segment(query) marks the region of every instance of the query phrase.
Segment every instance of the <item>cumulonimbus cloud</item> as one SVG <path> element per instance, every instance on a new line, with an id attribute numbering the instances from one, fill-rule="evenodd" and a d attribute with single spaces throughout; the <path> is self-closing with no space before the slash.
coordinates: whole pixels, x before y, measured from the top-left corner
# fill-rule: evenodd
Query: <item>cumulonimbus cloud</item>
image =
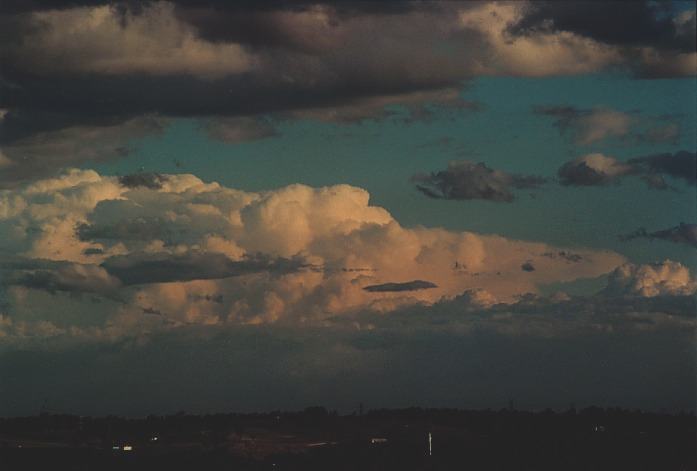
<path id="1" fill-rule="evenodd" d="M 110 319 L 112 331 L 151 328 L 153 323 L 182 324 L 293 322 L 315 320 L 359 311 L 386 312 L 411 304 L 429 304 L 475 289 L 485 290 L 498 302 L 509 302 L 520 294 L 537 291 L 541 285 L 603 275 L 625 261 L 620 255 L 608 251 L 559 248 L 540 243 L 511 240 L 504 237 L 438 229 L 402 227 L 385 209 L 370 205 L 367 191 L 346 185 L 318 188 L 296 185 L 260 193 L 245 192 L 202 181 L 192 175 L 161 175 L 157 185 L 123 185 L 123 178 L 100 175 L 93 171 L 74 169 L 57 178 L 47 179 L 0 193 L 0 250 L 21 255 L 23 262 L 3 266 L 8 282 L 2 295 L 11 307 L 11 315 L 18 320 L 51 310 L 59 304 L 83 320 L 93 306 L 79 295 L 103 297 L 100 313 Z M 160 315 L 143 317 L 144 310 L 157 311 Z M 525 263 L 534 266 L 534 271 L 521 271 Z M 551 255 L 574 253 L 574 258 Z"/>

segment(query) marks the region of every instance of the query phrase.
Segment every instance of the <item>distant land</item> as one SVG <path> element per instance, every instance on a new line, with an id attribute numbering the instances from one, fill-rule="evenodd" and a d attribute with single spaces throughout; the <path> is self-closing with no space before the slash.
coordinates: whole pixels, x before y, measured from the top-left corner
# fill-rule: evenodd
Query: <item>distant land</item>
<path id="1" fill-rule="evenodd" d="M 648 413 L 637 410 L 589 408 L 579 410 L 527 412 L 509 408 L 500 410 L 408 409 L 359 411 L 348 415 L 340 415 L 323 407 L 310 407 L 300 412 L 226 413 L 207 415 L 190 415 L 184 412 L 166 416 L 149 416 L 144 418 L 94 417 L 43 413 L 37 416 L 0 418 L 0 462 L 3 470 L 224 470 L 608 470 L 643 470 L 684 471 L 697 469 L 697 423 L 694 413 L 666 414 Z"/>

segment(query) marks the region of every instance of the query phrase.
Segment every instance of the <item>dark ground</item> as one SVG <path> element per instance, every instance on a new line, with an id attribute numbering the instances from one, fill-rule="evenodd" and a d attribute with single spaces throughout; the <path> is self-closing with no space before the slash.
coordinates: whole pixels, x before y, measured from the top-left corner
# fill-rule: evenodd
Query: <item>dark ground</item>
<path id="1" fill-rule="evenodd" d="M 128 419 L 116 417 L 97 418 L 44 414 L 33 417 L 0 419 L 0 467 L 3 471 L 28 470 L 413 470 L 624 470 L 697 471 L 697 422 L 693 414 L 667 415 L 612 409 L 589 408 L 582 411 L 551 412 L 430 410 L 418 409 L 371 411 L 363 415 L 339 416 L 317 406 L 298 413 L 239 414 L 151 416 L 143 419 Z M 432 456 L 428 454 L 428 433 L 432 435 Z M 130 445 L 133 450 L 124 450 L 123 445 Z"/>

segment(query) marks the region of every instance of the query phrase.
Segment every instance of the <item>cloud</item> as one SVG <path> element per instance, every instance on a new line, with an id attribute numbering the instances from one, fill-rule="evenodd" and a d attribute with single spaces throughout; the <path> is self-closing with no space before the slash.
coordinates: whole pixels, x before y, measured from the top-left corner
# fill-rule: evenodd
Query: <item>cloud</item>
<path id="1" fill-rule="evenodd" d="M 677 226 L 653 232 L 649 232 L 644 228 L 640 228 L 629 234 L 620 237 L 621 240 L 627 241 L 640 238 L 649 239 L 657 239 L 669 241 L 674 243 L 683 244 L 697 248 L 697 224 L 691 224 L 681 223 Z"/>
<path id="2" fill-rule="evenodd" d="M 0 376 L 16 379 L 0 390 L 0 400 L 6 414 L 30 413 L 47 400 L 86 414 L 124 413 L 133 414 L 173 412 L 184 407 L 193 412 L 225 407 L 231 396 L 245 409 L 298 408 L 312 401 L 349 409 L 355 407 L 355 397 L 365 397 L 373 404 L 394 405 L 395 397 L 402 397 L 407 405 L 424 401 L 456 406 L 464 398 L 481 408 L 505 405 L 513 394 L 526 407 L 567 407 L 568 402 L 645 407 L 690 407 L 694 400 L 694 334 L 697 323 L 694 288 L 688 289 L 684 268 L 672 261 L 656 265 L 629 265 L 617 270 L 601 293 L 582 296 L 522 294 L 504 303 L 485 288 L 466 289 L 459 295 L 429 303 L 405 303 L 380 316 L 365 308 L 326 318 L 259 326 L 212 319 L 206 313 L 230 304 L 229 295 L 239 301 L 241 292 L 230 289 L 223 298 L 213 292 L 213 280 L 202 281 L 195 292 L 176 283 L 153 285 L 151 291 L 140 292 L 136 307 L 108 302 L 86 303 L 77 296 L 60 297 L 47 291 L 16 287 L 13 297 L 25 296 L 25 303 L 50 302 L 51 311 L 21 311 L 16 304 L 0 315 Z M 136 406 L 114 387 L 126 381 L 139 399 Z M 292 392 L 286 402 L 279 403 L 278 394 L 266 393 L 269 385 Z M 642 386 L 649 380 L 666 386 L 660 396 Z M 191 393 L 190 371 L 206 371 Z M 86 384 L 87 394 L 76 398 L 74 384 Z M 153 392 L 153 381 L 172 393 Z M 380 297 L 401 296 L 406 293 L 382 293 Z M 172 295 L 170 305 L 163 302 L 164 293 Z M 224 378 L 234 378 L 235 387 Z M 184 304 L 187 310 L 173 311 Z M 531 375 L 542 381 L 528 381 Z"/>
<path id="3" fill-rule="evenodd" d="M 638 158 L 630 159 L 628 163 L 637 167 L 642 172 L 649 175 L 666 175 L 678 179 L 682 179 L 687 183 L 693 185 L 697 184 L 697 152 L 680 151 L 675 153 L 667 153 L 655 154 Z"/>
<path id="4" fill-rule="evenodd" d="M 648 129 L 642 134 L 637 135 L 638 139 L 652 144 L 671 143 L 675 144 L 680 136 L 681 134 L 681 127 L 676 123 L 669 123 L 662 125 L 657 125 Z"/>
<path id="5" fill-rule="evenodd" d="M 337 318 L 336 323 L 355 322 L 362 326 L 369 325 L 374 329 L 385 329 L 408 325 L 411 332 L 420 329 L 442 329 L 446 331 L 470 332 L 486 330 L 516 336 L 531 334 L 546 337 L 559 337 L 566 338 L 592 332 L 632 332 L 648 330 L 656 331 L 668 327 L 693 331 L 697 324 L 694 295 L 697 290 L 697 285 L 686 267 L 677 262 L 667 261 L 645 265 L 625 264 L 614 270 L 608 278 L 606 286 L 597 293 L 580 296 L 570 296 L 564 293 L 543 296 L 527 293 L 510 302 L 503 303 L 484 289 L 468 290 L 458 296 L 426 306 L 420 305 L 403 306 L 389 316 L 376 317 L 361 313 L 353 317 Z"/>
<path id="6" fill-rule="evenodd" d="M 669 177 L 682 180 L 694 186 L 697 182 L 697 154 L 686 151 L 680 151 L 675 153 L 657 154 L 630 159 L 626 162 L 621 162 L 614 158 L 597 153 L 585 155 L 562 165 L 558 171 L 559 180 L 562 185 L 573 186 L 596 186 L 617 183 L 623 178 L 630 176 L 639 176 L 650 188 L 662 190 L 670 188 L 664 177 Z"/>
<path id="7" fill-rule="evenodd" d="M 457 162 L 450 162 L 446 170 L 428 174 L 416 174 L 411 179 L 419 191 L 432 198 L 464 200 L 481 199 L 499 202 L 512 202 L 515 198 L 512 192 L 513 189 L 529 189 L 536 188 L 545 183 L 545 179 L 541 177 L 511 174 L 498 170 L 491 169 L 485 163 L 476 163 L 469 161 L 461 161 Z"/>
<path id="8" fill-rule="evenodd" d="M 55 293 L 60 291 L 77 294 L 88 293 L 98 294 L 106 297 L 118 299 L 118 291 L 121 287 L 120 280 L 112 276 L 101 267 L 94 265 L 65 262 L 27 261 L 23 261 L 9 265 L 13 268 L 10 275 L 4 282 L 6 286 L 20 286 L 35 290 L 42 290 Z M 9 268 L 6 263 L 4 268 Z"/>
<path id="9" fill-rule="evenodd" d="M 632 166 L 621 162 L 611 157 L 598 153 L 586 155 L 564 164 L 558 171 L 559 180 L 562 185 L 571 186 L 591 186 L 604 185 L 618 182 L 621 177 L 632 174 L 634 170 Z"/>
<path id="10" fill-rule="evenodd" d="M 568 251 L 561 251 L 557 252 L 549 252 L 542 255 L 548 257 L 555 259 L 559 258 L 564 260 L 570 263 L 579 263 L 582 259 L 581 255 Z"/>
<path id="11" fill-rule="evenodd" d="M 30 23 L 32 42 L 23 44 L 10 43 L 3 50 L 3 57 L 17 67 L 34 70 L 46 74 L 60 74 L 69 73 L 110 75 L 129 74 L 171 75 L 188 74 L 210 79 L 248 71 L 254 67 L 254 60 L 239 43 L 212 43 L 199 39 L 193 29 L 175 19 L 173 4 L 165 2 L 152 2 L 136 12 L 121 11 L 109 5 L 31 12 Z"/>
<path id="12" fill-rule="evenodd" d="M 665 41 L 668 29 L 659 34 L 651 22 L 642 22 L 643 34 L 664 38 L 656 41 L 618 41 L 559 22 L 561 7 L 553 7 L 553 28 L 537 28 L 538 19 L 549 15 L 525 3 L 411 3 L 402 5 L 273 3 L 262 7 L 248 3 L 165 1 L 121 4 L 86 2 L 30 2 L 21 6 L 15 1 L 1 12 L 4 38 L 0 47 L 2 109 L 3 185 L 52 174 L 58 169 L 125 155 L 131 139 L 162 131 L 143 122 L 148 119 L 166 120 L 184 117 L 201 119 L 211 137 L 232 143 L 273 136 L 275 120 L 311 119 L 335 123 L 353 123 L 368 119 L 396 118 L 408 122 L 472 110 L 478 106 L 456 96 L 474 77 L 482 75 L 543 76 L 588 73 L 620 67 L 649 75 L 694 75 L 694 54 Z M 680 39 L 689 36 L 695 17 L 683 14 L 659 24 L 673 24 Z M 623 133 L 624 121 L 620 115 L 605 114 L 602 120 L 611 136 Z M 673 127 L 654 132 L 649 139 L 668 139 L 676 133 Z M 513 33 L 510 25 L 522 25 Z"/>
<path id="13" fill-rule="evenodd" d="M 629 114 L 605 108 L 598 108 L 591 110 L 582 110 L 569 106 L 540 106 L 535 108 L 536 113 L 556 118 L 555 124 L 562 134 L 570 131 L 576 144 L 589 145 L 610 137 L 623 137 L 628 135 L 633 119 Z"/>
<path id="14" fill-rule="evenodd" d="M 371 120 L 393 118 L 404 123 L 411 123 L 419 121 L 430 122 L 437 116 L 457 115 L 458 112 L 472 112 L 479 111 L 483 105 L 462 99 L 460 87 L 454 87 L 430 91 L 417 91 L 388 96 L 381 96 L 357 99 L 348 105 L 341 106 L 312 108 L 293 111 L 280 114 L 280 118 L 312 120 L 323 122 L 339 124 L 353 124 Z"/>
<path id="15" fill-rule="evenodd" d="M 610 274 L 607 287 L 604 291 L 604 294 L 618 296 L 627 295 L 649 297 L 668 295 L 692 296 L 697 290 L 697 282 L 693 280 L 687 267 L 677 262 L 667 260 L 663 262 L 647 265 L 626 264 L 619 267 Z"/>
<path id="16" fill-rule="evenodd" d="M 626 141 L 653 144 L 676 143 L 681 131 L 679 124 L 672 121 L 673 117 L 665 116 L 641 116 L 637 113 L 630 113 L 619 111 L 604 107 L 598 107 L 590 109 L 581 109 L 566 105 L 555 106 L 535 106 L 533 109 L 535 113 L 555 118 L 554 124 L 562 135 L 567 135 L 578 145 L 586 146 L 596 144 L 611 138 L 617 138 Z"/>
<path id="17" fill-rule="evenodd" d="M 132 140 L 151 135 L 161 134 L 166 126 L 165 120 L 155 117 L 137 117 L 117 123 L 105 123 L 89 124 L 61 126 L 62 118 L 57 116 L 58 123 L 52 123 L 31 114 L 27 115 L 11 111 L 5 119 L 0 122 L 3 137 L 0 141 L 2 146 L 0 188 L 14 186 L 29 179 L 50 175 L 59 169 L 80 164 L 86 161 L 97 162 L 121 158 L 131 153 L 133 149 Z M 51 127 L 57 126 L 61 129 L 44 130 L 40 128 L 44 125 Z M 14 140 L 13 135 L 19 136 Z"/>
<path id="18" fill-rule="evenodd" d="M 346 185 L 316 188 L 298 184 L 260 193 L 246 192 L 203 181 L 190 174 L 169 174 L 156 178 L 158 185 L 136 183 L 125 187 L 121 177 L 104 176 L 90 170 L 71 170 L 56 178 L 45 179 L 0 192 L 0 253 L 19 254 L 27 260 L 42 261 L 34 267 L 8 265 L 5 278 L 16 282 L 0 292 L 15 322 L 33 321 L 56 309 L 75 315 L 55 325 L 62 329 L 78 328 L 89 315 L 91 304 L 71 295 L 83 291 L 104 299 L 99 309 L 104 335 L 117 336 L 145 329 L 163 329 L 178 325 L 209 324 L 303 323 L 361 311 L 390 312 L 403 306 L 434 303 L 471 290 L 484 290 L 500 302 L 509 302 L 522 293 L 536 292 L 544 285 L 603 275 L 625 261 L 621 255 L 607 251 L 574 249 L 575 261 L 549 254 L 572 253 L 568 249 L 496 236 L 421 227 L 404 228 L 384 209 L 370 204 L 370 195 L 362 189 Z M 394 284 L 394 280 L 428 280 L 433 286 L 412 282 Z M 154 309 L 162 315 L 143 318 L 144 309 Z M 521 265 L 531 263 L 536 270 L 521 274 Z"/>
<path id="19" fill-rule="evenodd" d="M 210 138 L 229 143 L 237 143 L 263 139 L 279 135 L 278 131 L 270 121 L 260 118 L 238 117 L 230 117 L 226 118 L 216 118 L 207 120 L 204 124 L 204 128 Z"/>
<path id="20" fill-rule="evenodd" d="M 428 281 L 420 280 L 415 280 L 407 282 L 396 282 L 365 286 L 363 289 L 370 292 L 388 292 L 411 291 L 434 288 L 437 288 L 437 285 Z"/>
<path id="21" fill-rule="evenodd" d="M 570 32 L 602 43 L 628 47 L 650 47 L 662 50 L 687 53 L 695 51 L 695 11 L 687 11 L 675 16 L 668 3 L 610 1 L 602 2 L 575 1 L 570 2 L 538 1 L 527 4 L 523 15 L 508 29 L 515 35 L 529 35 L 542 32 Z"/>
<path id="22" fill-rule="evenodd" d="M 158 189 L 162 188 L 162 182 L 167 179 L 164 175 L 153 173 L 141 173 L 137 174 L 131 174 L 119 177 L 118 180 L 121 185 L 128 188 L 145 187 L 151 189 Z"/>
<path id="23" fill-rule="evenodd" d="M 220 279 L 262 272 L 282 274 L 295 272 L 303 268 L 310 268 L 301 258 L 290 259 L 276 258 L 260 255 L 248 256 L 241 260 L 232 261 L 222 253 L 207 253 L 189 252 L 184 254 L 157 253 L 151 254 L 140 254 L 136 253 L 112 257 L 104 261 L 101 266 L 110 274 L 126 285 L 156 283 L 166 283 L 178 281 Z"/>

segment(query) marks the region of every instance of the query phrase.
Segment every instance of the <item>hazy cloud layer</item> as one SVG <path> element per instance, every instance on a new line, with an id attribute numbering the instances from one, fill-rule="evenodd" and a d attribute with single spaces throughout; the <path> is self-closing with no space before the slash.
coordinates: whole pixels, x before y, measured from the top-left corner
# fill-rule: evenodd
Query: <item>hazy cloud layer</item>
<path id="1" fill-rule="evenodd" d="M 244 411 L 300 409 L 316 403 L 348 413 L 358 409 L 357 397 L 366 408 L 424 406 L 504 409 L 514 397 L 517 409 L 567 409 L 572 401 L 578 408 L 591 405 L 677 411 L 693 407 L 695 394 L 694 326 L 664 321 L 669 316 L 625 313 L 625 323 L 586 316 L 587 327 L 573 335 L 505 334 L 481 327 L 468 330 L 460 327 L 474 317 L 462 314 L 448 324 L 426 323 L 398 329 L 376 325 L 372 328 L 249 326 L 238 328 L 215 326 L 171 330 L 117 343 L 84 343 L 66 347 L 58 337 L 41 339 L 42 348 L 0 348 L 0 377 L 14 379 L 0 388 L 0 413 L 4 415 L 32 415 L 43 406 L 56 413 L 144 415 L 175 412 L 204 413 L 229 410 Z M 559 325 L 567 321 L 572 333 L 579 323 L 564 313 L 565 306 L 558 306 L 559 313 L 549 316 Z M 660 388 L 647 388 L 646 384 L 661 384 Z"/>
<path id="2" fill-rule="evenodd" d="M 637 113 L 629 113 L 601 107 L 590 109 L 581 109 L 571 106 L 536 106 L 533 111 L 538 114 L 555 118 L 554 124 L 562 135 L 567 136 L 576 144 L 586 146 L 600 143 L 608 139 L 613 138 L 651 144 L 676 143 L 681 131 L 679 124 L 669 117 L 648 117 L 642 116 Z"/>
<path id="3" fill-rule="evenodd" d="M 411 180 L 419 191 L 431 198 L 463 200 L 480 199 L 498 202 L 512 202 L 514 198 L 513 189 L 534 189 L 545 183 L 545 178 L 534 176 L 509 174 L 503 171 L 491 169 L 484 162 L 476 163 L 469 161 L 458 161 L 450 162 L 447 169 L 429 174 L 418 174 L 413 176 Z"/>
<path id="4" fill-rule="evenodd" d="M 461 99 L 458 94 L 471 78 L 481 75 L 543 76 L 587 73 L 619 67 L 655 75 L 694 75 L 695 52 L 680 45 L 694 43 L 694 14 L 656 14 L 649 5 L 632 6 L 632 15 L 616 15 L 617 9 L 607 7 L 618 31 L 638 31 L 641 37 L 627 38 L 588 30 L 583 15 L 576 21 L 578 7 L 567 3 L 551 6 L 524 3 L 357 3 L 321 4 L 273 2 L 262 7 L 250 2 L 179 2 L 31 2 L 4 2 L 1 18 L 3 38 L 0 48 L 0 106 L 1 182 L 5 186 L 84 162 L 124 156 L 131 140 L 160 131 L 170 117 L 199 117 L 210 136 L 231 143 L 274 136 L 277 132 L 272 120 L 309 119 L 340 123 L 394 117 L 401 107 L 405 121 L 431 119 L 436 108 L 457 112 L 478 107 Z M 606 114 L 589 124 L 608 123 L 607 136 L 622 135 L 626 122 L 620 115 Z M 665 126 L 646 135 L 651 140 L 671 139 L 678 130 Z M 597 140 L 597 132 L 582 139 Z"/>

